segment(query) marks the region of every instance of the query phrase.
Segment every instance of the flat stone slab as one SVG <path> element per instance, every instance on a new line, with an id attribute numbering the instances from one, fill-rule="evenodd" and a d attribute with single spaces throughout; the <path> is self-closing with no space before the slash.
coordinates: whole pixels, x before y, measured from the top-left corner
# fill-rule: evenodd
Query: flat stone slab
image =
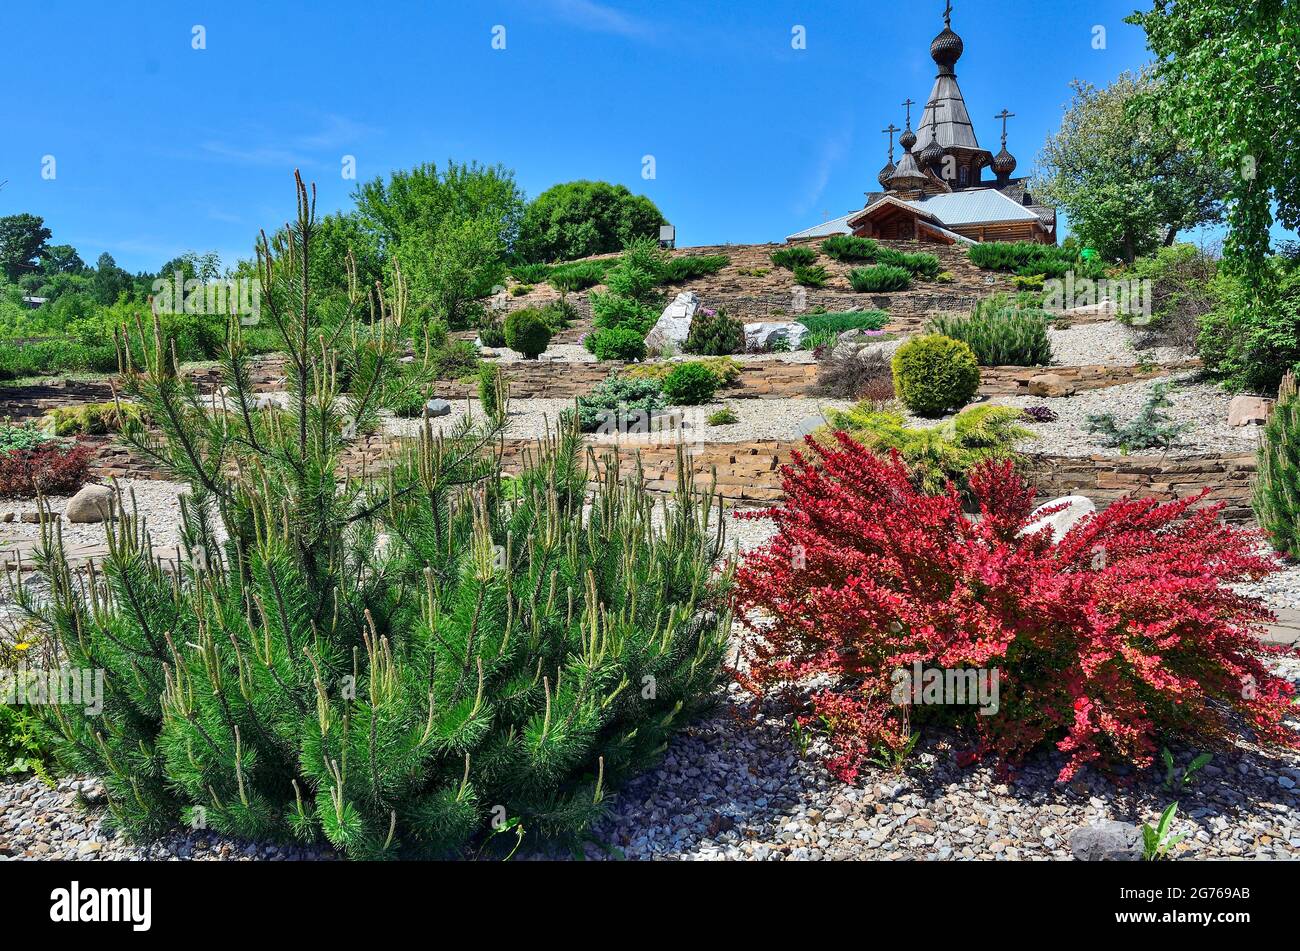
<path id="1" fill-rule="evenodd" d="M 1300 610 L 1285 608 L 1275 611 L 1278 619 L 1276 624 L 1269 625 L 1265 634 L 1261 639 L 1266 643 L 1288 645 L 1293 645 L 1300 641 Z"/>

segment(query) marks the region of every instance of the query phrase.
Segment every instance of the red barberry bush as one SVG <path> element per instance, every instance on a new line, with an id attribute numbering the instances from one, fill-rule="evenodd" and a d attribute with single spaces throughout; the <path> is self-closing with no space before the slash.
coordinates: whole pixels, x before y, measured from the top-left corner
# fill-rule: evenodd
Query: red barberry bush
<path id="1" fill-rule="evenodd" d="M 0 498 L 29 498 L 39 495 L 65 495 L 75 493 L 85 482 L 91 454 L 88 447 L 80 445 L 68 445 L 59 441 L 52 441 L 27 449 L 18 449 L 0 453 Z"/>
<path id="2" fill-rule="evenodd" d="M 1026 534 L 1034 493 L 1008 463 L 989 463 L 971 472 L 968 482 L 981 516 L 970 519 L 954 486 L 935 496 L 918 492 L 899 457 L 879 458 L 841 431 L 834 446 L 806 440 L 814 456 L 797 455 L 784 472 L 785 506 L 739 516 L 772 519 L 779 532 L 768 545 L 747 557 L 738 575 L 737 600 L 749 632 L 737 671 L 743 682 L 761 694 L 812 693 L 809 720 L 827 726 L 834 755 L 828 766 L 846 781 L 881 747 L 903 748 L 909 734 L 908 709 L 891 701 L 891 674 L 901 667 L 997 670 L 1000 698 L 997 713 L 983 716 L 972 706 L 913 707 L 911 713 L 970 728 L 976 754 L 1012 764 L 1049 741 L 1068 755 L 1058 779 L 1068 782 L 1085 763 L 1148 765 L 1160 744 L 1176 737 L 1204 747 L 1222 744 L 1247 723 L 1260 741 L 1295 747 L 1296 735 L 1284 722 L 1294 689 L 1265 668 L 1257 635 L 1271 614 L 1260 601 L 1235 593 L 1231 586 L 1276 571 L 1274 557 L 1260 552 L 1258 533 L 1225 525 L 1218 517 L 1220 506 L 1196 506 L 1200 495 L 1171 503 L 1127 499 L 1081 521 L 1056 544 L 1049 529 Z"/>

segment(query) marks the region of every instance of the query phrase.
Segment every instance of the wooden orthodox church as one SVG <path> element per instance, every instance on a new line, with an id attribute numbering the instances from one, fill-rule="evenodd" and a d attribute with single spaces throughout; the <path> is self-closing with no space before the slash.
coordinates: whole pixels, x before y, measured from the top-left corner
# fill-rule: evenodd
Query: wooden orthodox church
<path id="1" fill-rule="evenodd" d="M 930 53 L 939 69 L 916 131 L 911 128 L 912 99 L 905 102 L 905 126 L 898 140 L 904 154 L 895 164 L 893 135 L 901 131 L 891 123 L 883 132 L 890 136 L 889 160 L 877 177 L 882 190 L 869 192 L 865 207 L 787 237 L 794 241 L 840 234 L 956 244 L 984 241 L 1025 241 L 1056 243 L 1056 209 L 1036 204 L 1027 188 L 1028 178 L 1012 178 L 1018 162 L 1006 147 L 1006 121 L 1015 115 L 1005 110 L 994 118 L 1002 120 L 1001 150 L 995 155 L 980 146 L 954 69 L 965 48 L 962 39 L 951 28 L 952 3 L 948 0 L 944 14 L 944 29 L 932 40 Z M 995 176 L 993 181 L 982 180 L 986 167 Z"/>

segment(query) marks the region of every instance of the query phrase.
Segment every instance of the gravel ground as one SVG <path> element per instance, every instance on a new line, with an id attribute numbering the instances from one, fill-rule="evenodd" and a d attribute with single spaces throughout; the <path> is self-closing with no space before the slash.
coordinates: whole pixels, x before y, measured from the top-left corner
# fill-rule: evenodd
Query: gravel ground
<path id="1" fill-rule="evenodd" d="M 677 408 L 688 434 L 687 441 L 697 438 L 706 442 L 735 442 L 769 439 L 787 440 L 799 438 L 815 423 L 820 426 L 825 408 L 846 409 L 852 402 L 829 399 L 788 398 L 768 400 L 745 399 L 715 402 L 698 406 Z M 510 401 L 510 418 L 506 433 L 509 438 L 536 438 L 550 431 L 561 413 L 574 407 L 574 401 L 566 399 L 521 399 Z M 476 422 L 484 419 L 478 399 L 452 401 L 452 413 L 430 420 L 437 431 L 450 431 L 468 413 Z M 385 417 L 384 430 L 392 434 L 412 436 L 418 434 L 424 421 Z M 707 415 L 725 406 L 729 407 L 739 416 L 738 423 L 720 426 L 707 426 Z"/>
<path id="2" fill-rule="evenodd" d="M 1169 347 L 1156 347 L 1137 350 L 1133 343 L 1137 336 L 1132 329 L 1117 321 L 1077 325 L 1067 329 L 1049 329 L 1048 334 L 1052 347 L 1054 365 L 1066 366 L 1097 365 L 1134 366 L 1144 362 L 1171 363 L 1188 359 L 1192 355 L 1180 349 Z"/>
<path id="3" fill-rule="evenodd" d="M 118 482 L 128 509 L 134 502 L 136 511 L 144 516 L 154 541 L 155 548 L 166 551 L 176 548 L 180 543 L 178 498 L 187 488 L 184 484 L 155 480 L 125 479 Z M 36 500 L 6 500 L 0 504 L 0 518 L 11 514 L 14 519 L 0 523 L 0 554 L 15 541 L 35 541 L 41 537 L 38 524 L 21 522 L 22 515 L 37 512 Z M 106 532 L 104 523 L 72 523 L 60 520 L 65 545 L 72 547 L 106 543 Z M 49 508 L 61 514 L 66 508 L 69 497 L 49 498 Z"/>
<path id="4" fill-rule="evenodd" d="M 1105 446 L 1099 437 L 1086 431 L 1086 418 L 1093 414 L 1112 414 L 1120 426 L 1127 424 L 1140 412 L 1158 379 L 1078 393 L 1071 397 L 1047 399 L 1025 396 L 992 397 L 989 402 L 1016 407 L 1047 406 L 1058 415 L 1051 423 L 1025 423 L 1038 437 L 1021 447 L 1027 451 L 1049 454 L 1082 456 L 1094 454 L 1116 456 L 1124 454 L 1119 448 Z M 1164 379 L 1172 383 L 1166 392 L 1173 405 L 1164 411 L 1176 422 L 1189 424 L 1189 428 L 1178 437 L 1167 454 L 1174 457 L 1218 452 L 1249 453 L 1255 451 L 1258 434 L 1256 427 L 1228 427 L 1227 422 L 1231 395 L 1213 384 L 1196 381 L 1194 374 L 1177 374 Z M 1133 450 L 1132 455 L 1162 455 L 1158 450 Z M 932 425 L 933 421 L 917 420 L 915 425 Z"/>

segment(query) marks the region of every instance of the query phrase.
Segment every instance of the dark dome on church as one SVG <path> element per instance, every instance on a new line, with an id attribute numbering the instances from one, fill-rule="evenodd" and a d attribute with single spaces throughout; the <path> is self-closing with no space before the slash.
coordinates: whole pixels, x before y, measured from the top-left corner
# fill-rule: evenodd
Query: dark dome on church
<path id="1" fill-rule="evenodd" d="M 917 139 L 916 135 L 909 127 L 904 131 L 899 140 L 900 144 L 904 150 L 910 151 L 916 143 Z"/>
<path id="2" fill-rule="evenodd" d="M 1000 152 L 993 157 L 991 164 L 992 170 L 1000 177 L 1008 177 L 1014 172 L 1017 166 L 1017 162 L 1013 155 L 1007 151 L 1004 144 Z"/>
<path id="3" fill-rule="evenodd" d="M 946 152 L 943 146 L 938 143 L 938 141 L 932 138 L 929 144 L 921 151 L 917 157 L 922 168 L 933 167 L 938 165 L 944 159 Z"/>
<path id="4" fill-rule="evenodd" d="M 944 71 L 951 71 L 961 56 L 964 50 L 964 44 L 960 36 L 947 27 L 933 39 L 930 50 L 932 58 Z"/>
<path id="5" fill-rule="evenodd" d="M 878 181 L 887 191 L 889 187 L 889 181 L 896 170 L 896 166 L 892 161 L 883 167 L 878 175 Z"/>

